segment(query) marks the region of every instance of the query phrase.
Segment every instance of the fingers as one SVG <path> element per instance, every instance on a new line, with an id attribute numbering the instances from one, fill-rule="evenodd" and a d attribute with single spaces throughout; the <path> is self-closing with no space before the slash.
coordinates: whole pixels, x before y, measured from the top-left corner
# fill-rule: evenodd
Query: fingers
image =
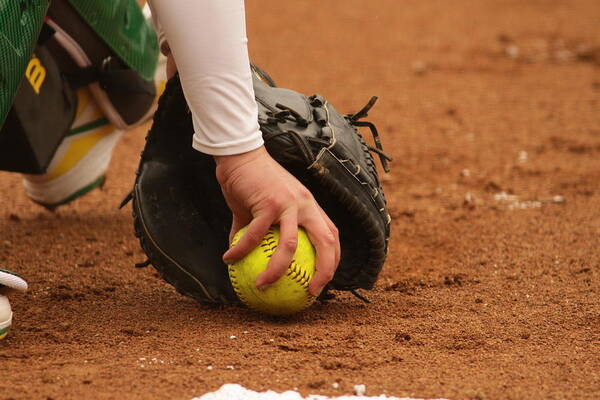
<path id="1" fill-rule="evenodd" d="M 279 223 L 280 227 L 280 242 L 265 271 L 257 277 L 256 284 L 257 288 L 264 288 L 281 278 L 290 264 L 296 250 L 298 238 L 297 231 L 299 224 L 305 228 L 316 251 L 316 271 L 308 290 L 313 295 L 318 296 L 328 282 L 332 279 L 340 261 L 341 253 L 339 235 L 337 228 L 326 214 L 316 202 L 309 192 L 305 191 L 303 196 L 303 201 L 299 203 L 266 207 L 254 216 L 250 215 L 246 216 L 242 208 L 241 218 L 238 207 L 231 207 L 235 209 L 230 236 L 230 241 L 238 230 L 250 220 L 247 231 L 240 239 L 237 244 L 225 252 L 222 259 L 229 264 L 244 257 L 260 244 L 271 225 Z M 227 201 L 231 205 L 236 203 Z"/>
<path id="2" fill-rule="evenodd" d="M 333 277 L 339 261 L 339 237 L 335 226 L 330 227 L 323 218 L 319 218 L 312 221 L 312 223 L 304 225 L 316 251 L 316 272 L 309 287 L 310 293 L 314 296 L 318 296 L 326 285 Z"/>
<path id="3" fill-rule="evenodd" d="M 280 235 L 279 242 L 275 251 L 271 258 L 267 267 L 257 278 L 256 283 L 257 288 L 262 289 L 278 280 L 285 272 L 289 266 L 292 260 L 296 250 L 298 241 L 298 235 L 297 212 L 295 209 L 287 210 L 285 214 L 280 217 Z"/>
<path id="4" fill-rule="evenodd" d="M 259 245 L 272 223 L 272 218 L 265 214 L 254 217 L 254 219 L 250 223 L 246 232 L 240 239 L 237 244 L 224 253 L 223 258 L 225 263 L 229 264 L 235 260 L 242 258 Z"/>
<path id="5" fill-rule="evenodd" d="M 338 230 L 333 223 L 319 206 L 315 204 L 316 208 L 311 208 L 311 217 L 303 218 L 301 224 L 305 229 L 316 251 L 316 271 L 309 287 L 309 292 L 315 296 L 319 295 L 327 283 L 331 281 L 339 263 L 341 255 L 339 236 Z M 281 278 L 290 264 L 296 250 L 298 238 L 297 232 L 299 222 L 297 209 L 289 209 L 279 218 L 280 230 L 280 240 L 278 246 L 269 263 L 266 270 L 257 277 L 256 286 L 260 289 L 264 288 Z M 273 218 L 264 215 L 255 217 L 250 224 L 247 231 L 233 248 L 229 249 L 222 257 L 227 264 L 243 257 L 259 245 L 268 230 L 273 223 Z M 235 218 L 232 229 L 233 234 L 239 229 L 238 222 Z"/>
<path id="6" fill-rule="evenodd" d="M 333 234 L 336 239 L 335 252 L 335 261 L 336 269 L 339 264 L 341 259 L 341 242 L 339 236 L 339 231 L 335 225 L 323 210 L 319 207 L 322 216 L 330 230 Z"/>

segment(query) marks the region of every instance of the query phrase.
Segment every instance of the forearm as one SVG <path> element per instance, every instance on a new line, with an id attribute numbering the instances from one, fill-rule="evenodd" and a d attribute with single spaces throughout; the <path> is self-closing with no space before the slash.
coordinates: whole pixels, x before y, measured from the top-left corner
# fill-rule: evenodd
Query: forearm
<path id="1" fill-rule="evenodd" d="M 157 13 L 179 71 L 183 89 L 193 117 L 195 132 L 193 146 L 204 153 L 215 155 L 227 155 L 243 153 L 257 148 L 263 144 L 257 121 L 257 108 L 252 87 L 252 80 L 248 54 L 243 0 L 151 0 L 153 11 Z"/>

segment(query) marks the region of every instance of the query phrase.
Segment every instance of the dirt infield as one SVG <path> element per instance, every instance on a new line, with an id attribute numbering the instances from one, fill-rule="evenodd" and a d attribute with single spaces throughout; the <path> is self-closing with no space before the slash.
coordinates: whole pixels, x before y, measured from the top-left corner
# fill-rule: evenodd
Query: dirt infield
<path id="1" fill-rule="evenodd" d="M 271 73 L 279 84 L 310 94 L 318 91 L 344 112 L 356 111 L 375 93 L 381 98 L 369 117 L 379 126 L 386 150 L 396 159 L 384 182 L 394 221 L 389 260 L 368 305 L 345 293 L 290 320 L 265 319 L 241 308 L 210 309 L 183 297 L 158 278 L 153 268 L 137 269 L 132 265 L 145 259 L 132 232 L 130 209 L 118 210 L 117 205 L 130 188 L 147 126 L 128 134 L 117 148 L 106 187 L 50 214 L 25 197 L 18 174 L 0 173 L 0 266 L 16 270 L 29 280 L 31 291 L 12 297 L 16 328 L 0 345 L 0 399 L 151 398 L 189 399 L 233 381 L 255 390 L 275 389 L 332 395 L 350 394 L 354 384 L 367 384 L 367 394 L 460 399 L 596 399 L 600 397 L 600 94 L 600 3 L 596 0 L 458 0 L 445 2 L 434 0 L 342 0 L 290 2 L 247 0 L 248 31 L 253 59 Z"/>

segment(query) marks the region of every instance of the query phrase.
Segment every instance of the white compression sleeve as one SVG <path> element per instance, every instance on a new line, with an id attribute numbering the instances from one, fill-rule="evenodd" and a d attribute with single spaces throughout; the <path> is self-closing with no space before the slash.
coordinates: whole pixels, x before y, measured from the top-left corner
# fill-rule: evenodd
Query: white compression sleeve
<path id="1" fill-rule="evenodd" d="M 192 114 L 195 132 L 193 140 L 193 147 L 202 152 L 213 155 L 229 155 L 243 153 L 260 147 L 263 143 L 257 120 L 258 113 L 252 83 L 252 78 L 249 62 L 245 24 L 244 0 L 150 0 L 153 11 L 157 14 L 176 62 L 185 95 Z"/>
<path id="2" fill-rule="evenodd" d="M 151 3 L 147 3 L 147 4 L 151 11 L 152 20 L 153 26 L 156 32 L 158 40 L 161 53 L 166 56 L 170 53 L 164 32 L 160 23 L 157 13 L 153 8 Z"/>

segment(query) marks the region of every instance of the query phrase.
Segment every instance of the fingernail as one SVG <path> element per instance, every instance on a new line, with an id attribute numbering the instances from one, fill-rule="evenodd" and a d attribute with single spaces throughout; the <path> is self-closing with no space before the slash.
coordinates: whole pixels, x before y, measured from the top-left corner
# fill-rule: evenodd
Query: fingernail
<path id="1" fill-rule="evenodd" d="M 235 262 L 236 261 L 235 258 L 231 257 L 230 250 L 229 250 L 224 253 L 223 252 L 222 258 L 225 263 L 230 264 Z"/>

